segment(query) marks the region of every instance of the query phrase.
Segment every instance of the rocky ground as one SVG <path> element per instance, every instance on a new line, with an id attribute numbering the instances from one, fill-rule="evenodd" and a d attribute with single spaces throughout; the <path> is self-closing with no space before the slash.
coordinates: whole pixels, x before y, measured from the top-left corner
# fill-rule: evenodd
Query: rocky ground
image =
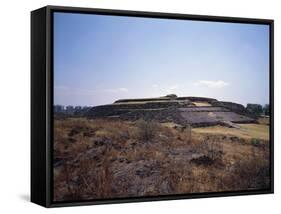
<path id="1" fill-rule="evenodd" d="M 232 131 L 228 133 L 225 129 L 233 130 L 234 128 L 223 127 L 221 133 L 219 125 L 214 131 L 207 129 L 176 126 L 175 124 L 167 123 L 146 122 L 141 119 L 135 122 L 99 119 L 73 118 L 64 118 L 54 120 L 54 200 L 56 201 L 127 197 L 132 196 L 150 196 L 204 192 L 236 191 L 254 189 L 264 189 L 269 187 L 269 142 L 268 135 L 255 136 L 255 132 L 250 130 L 251 126 L 245 129 L 241 125 L 241 130 L 245 135 Z M 268 132 L 268 125 L 257 124 L 261 131 Z"/>

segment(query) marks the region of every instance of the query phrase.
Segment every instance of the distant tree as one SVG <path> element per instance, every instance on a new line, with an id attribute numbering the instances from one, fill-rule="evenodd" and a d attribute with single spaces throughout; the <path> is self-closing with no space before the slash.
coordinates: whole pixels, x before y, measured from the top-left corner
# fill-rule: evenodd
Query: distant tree
<path id="1" fill-rule="evenodd" d="M 247 105 L 246 109 L 249 110 L 247 111 L 256 116 L 260 116 L 263 112 L 263 108 L 262 105 L 258 104 L 247 104 Z"/>
<path id="2" fill-rule="evenodd" d="M 265 115 L 269 115 L 269 113 L 270 109 L 269 104 L 265 104 L 263 107 L 263 112 Z"/>

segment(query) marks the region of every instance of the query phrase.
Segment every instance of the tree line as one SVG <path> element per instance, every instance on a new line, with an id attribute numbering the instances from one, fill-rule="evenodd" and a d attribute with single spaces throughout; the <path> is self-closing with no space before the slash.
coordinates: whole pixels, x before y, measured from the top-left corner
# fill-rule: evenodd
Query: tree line
<path id="1" fill-rule="evenodd" d="M 263 106 L 259 104 L 247 104 L 247 108 L 246 106 L 247 111 L 256 116 L 259 116 L 264 115 L 269 116 L 270 112 L 270 108 L 269 104 L 266 104 Z"/>

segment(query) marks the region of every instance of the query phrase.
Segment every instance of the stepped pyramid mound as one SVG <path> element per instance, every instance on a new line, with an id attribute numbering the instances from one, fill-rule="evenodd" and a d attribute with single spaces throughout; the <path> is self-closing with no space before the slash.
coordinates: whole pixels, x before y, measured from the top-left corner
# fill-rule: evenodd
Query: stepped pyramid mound
<path id="1" fill-rule="evenodd" d="M 116 101 L 112 104 L 97 106 L 90 109 L 86 114 L 87 117 L 92 118 L 114 118 L 123 120 L 134 121 L 141 119 L 149 121 L 154 120 L 162 123 L 165 122 L 170 122 L 185 126 L 188 124 L 194 127 L 217 125 L 219 124 L 234 127 L 236 126 L 232 123 L 252 123 L 256 121 L 254 117 L 249 113 L 243 105 L 230 102 L 219 101 L 213 98 L 199 97 L 178 97 L 174 94 L 170 94 L 165 96 L 156 98 L 121 99 Z"/>

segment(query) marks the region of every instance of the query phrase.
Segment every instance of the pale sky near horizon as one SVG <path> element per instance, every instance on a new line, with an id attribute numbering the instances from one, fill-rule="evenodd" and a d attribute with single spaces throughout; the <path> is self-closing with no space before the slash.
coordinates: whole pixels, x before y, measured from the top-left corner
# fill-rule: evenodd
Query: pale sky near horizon
<path id="1" fill-rule="evenodd" d="M 253 103 L 265 104 L 269 103 L 269 25 L 229 23 L 146 18 L 64 13 L 55 12 L 54 17 L 54 104 L 69 105 L 93 106 L 111 103 L 118 99 L 129 98 L 158 97 L 173 93 L 179 96 L 201 96 L 215 98 L 219 100 L 237 102 L 242 104 Z"/>

